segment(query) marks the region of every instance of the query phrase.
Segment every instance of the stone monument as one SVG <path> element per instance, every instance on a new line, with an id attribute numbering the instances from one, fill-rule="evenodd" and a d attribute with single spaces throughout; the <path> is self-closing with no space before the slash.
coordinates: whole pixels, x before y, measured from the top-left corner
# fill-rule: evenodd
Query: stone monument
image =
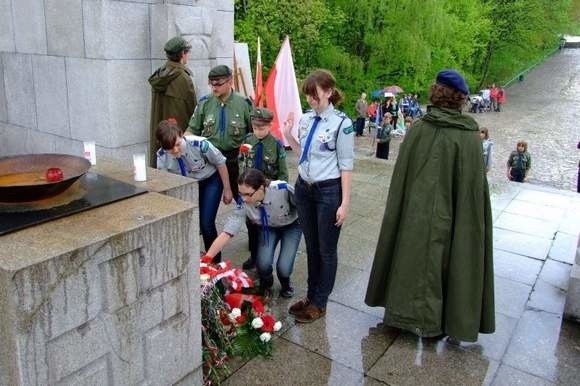
<path id="1" fill-rule="evenodd" d="M 208 93 L 207 76 L 210 68 L 217 64 L 233 65 L 233 36 L 234 0 L 17 0 L 0 0 L 0 137 L 0 156 L 31 153 L 53 152 L 83 155 L 82 141 L 96 141 L 98 154 L 129 160 L 133 153 L 147 153 L 150 107 L 150 91 L 147 78 L 165 59 L 163 45 L 171 37 L 179 34 L 192 42 L 189 66 L 192 70 L 198 96 Z"/>

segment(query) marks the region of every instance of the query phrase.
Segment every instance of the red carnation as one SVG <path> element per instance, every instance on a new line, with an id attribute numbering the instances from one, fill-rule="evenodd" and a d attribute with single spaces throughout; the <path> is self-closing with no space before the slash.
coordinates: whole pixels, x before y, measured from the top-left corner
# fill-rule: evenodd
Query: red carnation
<path id="1" fill-rule="evenodd" d="M 263 303 L 259 300 L 257 299 L 253 301 L 252 306 L 257 315 L 262 315 L 265 309 Z"/>
<path id="2" fill-rule="evenodd" d="M 273 316 L 269 315 L 263 315 L 261 318 L 263 322 L 263 325 L 261 329 L 264 332 L 273 332 L 274 330 L 274 325 L 276 321 L 275 320 Z"/>

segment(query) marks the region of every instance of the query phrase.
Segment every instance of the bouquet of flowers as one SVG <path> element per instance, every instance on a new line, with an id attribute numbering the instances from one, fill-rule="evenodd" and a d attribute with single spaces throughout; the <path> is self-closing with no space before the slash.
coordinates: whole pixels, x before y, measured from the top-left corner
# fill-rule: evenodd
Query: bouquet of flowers
<path id="1" fill-rule="evenodd" d="M 211 385 L 230 373 L 226 365 L 227 359 L 234 356 L 240 356 L 244 358 L 250 358 L 256 355 L 267 357 L 272 355 L 272 332 L 279 331 L 282 326 L 266 309 L 259 296 L 239 293 L 243 288 L 252 288 L 254 284 L 244 271 L 232 268 L 230 261 L 212 265 L 211 258 L 203 256 L 200 262 L 201 296 L 202 330 L 204 381 L 204 385 Z"/>

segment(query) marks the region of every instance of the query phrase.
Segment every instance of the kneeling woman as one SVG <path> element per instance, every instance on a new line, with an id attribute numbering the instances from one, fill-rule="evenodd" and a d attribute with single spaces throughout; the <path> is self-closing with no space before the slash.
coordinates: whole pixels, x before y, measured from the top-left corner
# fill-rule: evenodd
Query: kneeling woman
<path id="1" fill-rule="evenodd" d="M 238 233 L 245 221 L 246 217 L 261 228 L 257 253 L 257 266 L 260 279 L 260 290 L 262 294 L 268 294 L 273 284 L 273 264 L 276 247 L 280 243 L 280 250 L 277 263 L 277 275 L 281 285 L 280 296 L 288 298 L 293 297 L 294 291 L 290 283 L 290 276 L 292 272 L 297 251 L 300 242 L 302 231 L 297 219 L 298 217 L 294 201 L 294 188 L 285 181 L 272 181 L 266 180 L 264 174 L 256 169 L 247 169 L 238 177 L 239 196 L 237 200 L 237 207 L 228 220 L 222 232 L 208 250 L 206 255 L 212 257 L 219 253 L 232 238 Z"/>

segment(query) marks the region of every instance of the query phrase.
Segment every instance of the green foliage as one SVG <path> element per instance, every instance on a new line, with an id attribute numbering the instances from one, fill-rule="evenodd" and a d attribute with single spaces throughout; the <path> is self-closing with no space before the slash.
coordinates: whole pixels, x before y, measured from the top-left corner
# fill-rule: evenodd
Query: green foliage
<path id="1" fill-rule="evenodd" d="M 478 89 L 480 85 L 493 82 L 501 84 L 542 57 L 558 45 L 560 33 L 580 33 L 580 0 L 367 0 L 363 1 L 341 0 L 236 0 L 235 39 L 249 43 L 252 57 L 255 55 L 257 36 L 262 39 L 262 59 L 265 75 L 274 62 L 281 43 L 286 35 L 290 36 L 297 76 L 301 79 L 314 68 L 327 68 L 333 72 L 346 97 L 344 109 L 352 114 L 356 100 L 362 91 L 369 92 L 396 83 L 407 92 L 416 92 L 424 95 L 435 75 L 441 68 L 458 68 L 465 76 L 472 89 Z"/>

